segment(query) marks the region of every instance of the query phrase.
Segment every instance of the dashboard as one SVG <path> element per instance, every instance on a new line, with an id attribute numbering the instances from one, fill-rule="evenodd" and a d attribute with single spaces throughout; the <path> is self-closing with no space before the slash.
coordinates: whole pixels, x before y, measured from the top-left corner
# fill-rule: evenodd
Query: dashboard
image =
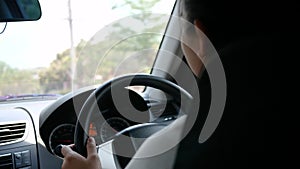
<path id="1" fill-rule="evenodd" d="M 74 133 L 78 115 L 83 105 L 87 99 L 95 89 L 90 87 L 74 92 L 65 95 L 59 98 L 46 100 L 17 102 L 6 104 L 0 104 L 0 169 L 19 169 L 56 168 L 61 168 L 62 160 L 55 152 L 58 145 L 62 144 L 67 145 L 74 143 Z M 106 121 L 99 122 L 97 114 L 93 115 L 89 124 L 88 136 L 93 136 L 98 144 L 109 141 L 117 133 L 131 126 L 138 125 L 138 123 L 127 119 L 120 114 L 114 107 L 109 95 L 99 102 L 101 102 L 101 112 Z M 136 93 L 130 90 L 132 101 L 137 108 L 148 109 L 145 113 L 150 123 L 169 123 L 177 118 L 178 107 L 172 103 L 172 99 L 163 100 L 159 101 Z"/>
<path id="2" fill-rule="evenodd" d="M 52 158 L 49 153 L 43 150 L 43 146 L 38 134 L 38 118 L 40 113 L 42 109 L 54 102 L 56 100 L 50 99 L 52 100 L 45 100 L 33 101 L 11 102 L 4 104 L 0 104 L 0 169 L 36 169 L 43 165 L 51 167 L 58 166 L 61 162 L 53 160 L 54 163 L 44 163 L 43 157 L 47 158 L 51 160 Z M 53 165 L 55 162 L 57 165 Z"/>
<path id="3" fill-rule="evenodd" d="M 77 118 L 84 103 L 90 95 L 94 92 L 95 88 L 89 88 L 73 93 L 64 96 L 43 110 L 40 116 L 40 135 L 48 151 L 53 154 L 58 154 L 57 151 L 60 151 L 58 145 L 68 145 L 74 143 L 74 135 Z M 117 133 L 131 126 L 138 125 L 139 123 L 129 120 L 121 115 L 114 106 L 111 96 L 109 95 L 98 101 L 99 108 L 101 111 L 101 115 L 94 113 L 90 119 L 89 126 L 88 135 L 94 137 L 98 145 L 111 140 Z M 148 118 L 149 122 L 154 123 L 168 123 L 177 118 L 178 107 L 172 104 L 172 100 L 164 101 L 157 101 L 141 95 L 131 90 L 130 91 L 130 95 L 131 101 L 137 109 L 147 110 L 144 115 Z M 104 117 L 105 121 L 101 120 L 101 117 Z M 123 89 L 126 90 L 130 89 Z"/>
<path id="4" fill-rule="evenodd" d="M 31 117 L 25 110 L 21 109 L 9 109 L 5 110 L 0 110 L 0 169 L 19 168 L 38 168 L 38 160 L 35 154 L 37 153 L 36 141 L 34 132 L 28 132 L 34 129 Z"/>

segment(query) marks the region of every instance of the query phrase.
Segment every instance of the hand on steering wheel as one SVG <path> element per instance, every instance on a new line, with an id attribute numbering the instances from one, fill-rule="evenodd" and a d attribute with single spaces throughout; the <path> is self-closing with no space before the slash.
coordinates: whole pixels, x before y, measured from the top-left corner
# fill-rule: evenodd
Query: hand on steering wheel
<path id="1" fill-rule="evenodd" d="M 94 138 L 90 137 L 91 138 L 88 138 L 86 147 L 87 151 L 87 159 L 76 152 L 72 150 L 72 148 L 74 145 L 67 146 L 63 146 L 61 150 L 61 154 L 62 153 L 64 157 L 64 161 L 62 167 L 62 169 L 81 169 L 85 168 L 90 169 L 100 169 L 102 168 L 101 165 L 96 148 L 96 144 Z"/>

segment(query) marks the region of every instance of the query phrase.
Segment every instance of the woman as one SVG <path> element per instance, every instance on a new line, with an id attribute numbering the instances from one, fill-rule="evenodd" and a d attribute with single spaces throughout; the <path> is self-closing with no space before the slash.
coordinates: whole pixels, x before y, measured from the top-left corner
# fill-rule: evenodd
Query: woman
<path id="1" fill-rule="evenodd" d="M 91 169 L 101 169 L 101 164 L 96 150 L 96 146 L 94 138 L 90 137 L 88 140 L 87 145 L 87 158 L 85 158 L 71 149 L 75 145 L 67 146 L 63 146 L 61 151 L 64 156 L 64 161 L 62 167 L 62 169 L 84 169 L 82 168 Z M 182 48 L 194 74 L 195 74 L 200 77 L 200 72 L 202 72 L 203 68 L 199 54 L 197 54 L 192 50 L 184 44 L 182 44 Z M 203 28 L 202 24 L 198 19 L 191 23 L 195 23 L 195 27 L 202 29 Z M 201 32 L 198 32 L 199 36 L 198 38 L 195 38 L 200 41 L 201 39 Z M 200 50 L 202 46 L 200 45 L 198 46 L 199 50 L 198 51 Z M 189 40 L 185 38 L 187 37 L 182 37 L 186 39 L 182 41 Z M 187 3 L 192 3 L 187 0 L 186 4 Z M 186 2 L 183 0 L 182 3 L 183 4 Z M 199 42 L 198 42 L 197 44 L 203 44 Z M 186 10 L 182 10 L 180 11 L 184 11 Z"/>
<path id="2" fill-rule="evenodd" d="M 262 139 L 266 142 L 269 138 L 263 133 L 267 131 L 268 112 L 274 107 L 274 103 L 271 99 L 276 98 L 271 91 L 276 88 L 272 74 L 273 72 L 269 60 L 279 56 L 280 50 L 284 51 L 285 46 L 281 43 L 279 48 L 278 43 L 274 43 L 271 39 L 276 35 L 276 42 L 282 42 L 282 33 L 289 28 L 285 21 L 278 19 L 290 14 L 281 11 L 286 10 L 283 3 L 262 4 L 262 2 L 253 0 L 248 2 L 242 1 L 231 2 L 227 1 L 201 0 L 180 0 L 180 15 L 194 25 L 187 30 L 183 27 L 182 42 L 193 41 L 192 46 L 182 43 L 182 50 L 191 69 L 197 77 L 201 77 L 204 67 L 202 61 L 209 51 L 206 47 L 207 43 L 204 38 L 204 34 L 208 37 L 221 56 L 227 76 L 228 86 L 228 103 L 226 107 L 225 117 L 219 127 L 218 131 L 214 133 L 214 137 L 209 140 L 205 148 L 194 140 L 184 139 L 182 145 L 185 148 L 181 157 L 178 157 L 175 166 L 178 168 L 195 168 L 204 166 L 214 168 L 239 166 L 244 165 L 256 167 L 259 161 L 269 165 L 276 160 L 270 160 L 265 157 L 270 157 L 264 149 L 267 149 L 262 143 L 256 140 Z M 62 153 L 65 157 L 62 167 L 64 169 L 100 169 L 101 165 L 96 150 L 95 139 L 89 138 L 87 145 L 88 158 L 85 158 L 75 152 L 68 146 L 62 147 Z M 248 79 L 259 79 L 258 83 L 254 80 Z M 180 159 L 183 163 L 180 167 Z M 192 37 L 189 33 L 193 32 Z"/>

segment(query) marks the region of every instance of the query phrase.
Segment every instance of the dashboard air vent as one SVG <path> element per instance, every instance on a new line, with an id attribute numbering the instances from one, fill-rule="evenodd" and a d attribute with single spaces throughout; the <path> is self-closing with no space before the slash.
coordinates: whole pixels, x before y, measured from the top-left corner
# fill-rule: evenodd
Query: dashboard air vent
<path id="1" fill-rule="evenodd" d="M 9 152 L 9 154 L 5 154 L 1 155 L 0 153 L 0 168 L 3 169 L 12 169 L 13 167 L 13 163 L 12 156 Z"/>
<path id="2" fill-rule="evenodd" d="M 23 138 L 23 137 L 25 133 L 26 123 L 10 123 L 8 124 L 0 124 L 0 145 L 3 144 L 18 141 Z"/>

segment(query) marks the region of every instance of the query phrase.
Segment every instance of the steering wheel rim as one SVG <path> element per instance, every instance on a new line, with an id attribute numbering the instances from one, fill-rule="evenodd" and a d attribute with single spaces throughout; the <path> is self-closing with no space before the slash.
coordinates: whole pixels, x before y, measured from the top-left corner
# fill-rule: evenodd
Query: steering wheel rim
<path id="1" fill-rule="evenodd" d="M 146 86 L 155 88 L 167 93 L 173 96 L 174 100 L 182 104 L 183 101 L 186 102 L 184 104 L 186 108 L 190 107 L 187 105 L 193 100 L 193 96 L 185 90 L 179 86 L 172 82 L 163 78 L 157 76 L 146 74 L 132 74 L 130 75 L 120 76 L 105 83 L 99 87 L 88 97 L 80 111 L 76 125 L 74 138 L 75 148 L 78 153 L 85 157 L 87 156 L 86 144 L 88 136 L 89 123 L 92 113 L 96 111 L 96 110 L 102 112 L 98 109 L 97 101 L 101 98 L 114 87 L 119 88 L 124 88 L 130 86 Z M 187 110 L 183 110 L 184 113 Z M 106 119 L 101 119 L 104 120 Z"/>

